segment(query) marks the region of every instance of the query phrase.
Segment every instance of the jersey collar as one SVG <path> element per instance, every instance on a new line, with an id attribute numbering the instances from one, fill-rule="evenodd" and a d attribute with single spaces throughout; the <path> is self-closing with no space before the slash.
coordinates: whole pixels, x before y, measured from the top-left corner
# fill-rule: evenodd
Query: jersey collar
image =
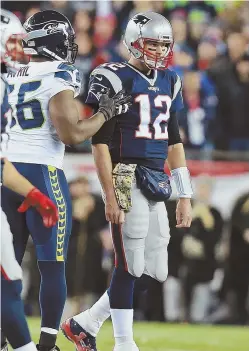
<path id="1" fill-rule="evenodd" d="M 152 78 L 150 78 L 140 71 L 133 66 L 128 63 L 125 64 L 131 68 L 131 69 L 135 71 L 143 78 L 148 81 L 151 86 L 155 86 L 154 85 L 157 79 L 157 72 L 158 74 L 157 70 L 154 70 L 154 77 Z"/>

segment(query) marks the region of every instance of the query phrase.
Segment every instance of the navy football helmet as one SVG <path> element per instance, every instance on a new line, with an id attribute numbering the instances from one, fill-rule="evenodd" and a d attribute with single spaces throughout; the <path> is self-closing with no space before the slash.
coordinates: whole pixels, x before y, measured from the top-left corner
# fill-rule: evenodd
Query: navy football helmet
<path id="1" fill-rule="evenodd" d="M 23 45 L 24 53 L 28 55 L 44 56 L 54 60 L 65 61 L 72 64 L 74 63 L 78 52 L 78 45 L 74 42 L 75 38 L 75 33 L 73 28 L 67 17 L 58 12 L 50 10 L 46 10 L 37 13 L 27 19 L 23 26 L 27 33 L 27 34 L 23 40 Z"/>

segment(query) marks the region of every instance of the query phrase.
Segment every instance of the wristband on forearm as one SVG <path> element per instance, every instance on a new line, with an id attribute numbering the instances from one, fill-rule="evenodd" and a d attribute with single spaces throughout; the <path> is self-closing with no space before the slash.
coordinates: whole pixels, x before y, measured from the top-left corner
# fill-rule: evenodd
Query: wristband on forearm
<path id="1" fill-rule="evenodd" d="M 187 167 L 181 167 L 171 170 L 171 174 L 173 178 L 176 185 L 177 193 L 178 197 L 181 198 L 191 198 L 193 194 L 190 175 Z"/>
<path id="2" fill-rule="evenodd" d="M 105 121 L 107 121 L 111 119 L 110 111 L 109 111 L 105 108 L 104 107 L 100 107 L 98 110 L 98 112 L 100 112 L 104 115 Z"/>

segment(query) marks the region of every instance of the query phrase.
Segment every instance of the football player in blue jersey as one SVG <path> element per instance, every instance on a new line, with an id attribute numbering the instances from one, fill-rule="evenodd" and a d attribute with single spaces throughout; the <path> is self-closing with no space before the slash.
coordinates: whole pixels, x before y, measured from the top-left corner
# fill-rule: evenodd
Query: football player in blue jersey
<path id="1" fill-rule="evenodd" d="M 33 209 L 28 209 L 26 213 L 17 213 L 17 209 L 23 201 L 22 197 L 12 192 L 5 186 L 2 190 L 2 203 L 3 209 L 7 216 L 13 235 L 16 258 L 20 264 L 23 258 L 28 238 L 30 233 L 35 245 L 39 271 L 41 276 L 40 295 L 41 321 L 41 333 L 37 349 L 41 351 L 58 350 L 55 344 L 66 297 L 65 263 L 71 227 L 72 213 L 70 195 L 66 179 L 63 172 L 63 161 L 65 144 L 74 144 L 79 143 L 90 137 L 100 129 L 104 123 L 129 106 L 128 99 L 122 90 L 110 99 L 107 93 L 102 95 L 96 113 L 89 119 L 81 121 L 74 99 L 79 93 L 81 84 L 78 70 L 73 66 L 77 53 L 77 46 L 75 42 L 75 34 L 71 24 L 65 16 L 55 11 L 41 11 L 28 18 L 24 25 L 26 33 L 23 39 L 23 45 L 24 53 L 31 56 L 31 61 L 16 72 L 11 72 L 6 76 L 10 90 L 9 99 L 14 119 L 10 130 L 7 154 L 8 159 L 13 162 L 18 171 L 51 199 L 58 209 L 59 217 L 58 224 L 50 228 L 44 228 L 41 219 Z"/>
<path id="2" fill-rule="evenodd" d="M 124 37 L 124 42 L 131 55 L 128 62 L 103 64 L 95 69 L 91 75 L 86 103 L 92 106 L 95 110 L 99 107 L 100 95 L 108 89 L 114 94 L 124 87 L 132 96 L 133 104 L 131 110 L 121 114 L 117 119 L 106 123 L 92 139 L 94 157 L 105 200 L 106 219 L 111 222 L 111 227 L 116 259 L 112 280 L 109 289 L 92 308 L 64 322 L 61 326 L 64 333 L 75 345 L 78 351 L 88 349 L 96 351 L 96 336 L 103 322 L 111 315 L 114 330 L 115 344 L 114 351 L 139 351 L 133 337 L 133 290 L 136 279 L 144 275 L 162 282 L 166 280 L 168 272 L 167 257 L 167 248 L 170 238 L 167 214 L 164 202 L 170 197 L 171 191 L 168 176 L 163 172 L 166 160 L 176 185 L 179 198 L 176 210 L 177 228 L 190 227 L 192 218 L 190 201 L 192 194 L 190 177 L 186 164 L 183 146 L 180 136 L 177 118 L 178 114 L 183 108 L 181 80 L 176 73 L 167 68 L 172 57 L 173 37 L 171 25 L 162 15 L 152 12 L 136 14 L 128 23 Z"/>

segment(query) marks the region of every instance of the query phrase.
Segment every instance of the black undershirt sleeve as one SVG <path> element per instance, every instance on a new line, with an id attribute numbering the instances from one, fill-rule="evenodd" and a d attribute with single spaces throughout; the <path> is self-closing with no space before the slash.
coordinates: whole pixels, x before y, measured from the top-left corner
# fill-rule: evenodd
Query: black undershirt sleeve
<path id="1" fill-rule="evenodd" d="M 168 146 L 173 145 L 178 143 L 182 143 L 181 136 L 180 138 L 178 119 L 178 113 L 180 112 L 172 112 L 170 115 L 170 117 L 168 125 Z"/>

